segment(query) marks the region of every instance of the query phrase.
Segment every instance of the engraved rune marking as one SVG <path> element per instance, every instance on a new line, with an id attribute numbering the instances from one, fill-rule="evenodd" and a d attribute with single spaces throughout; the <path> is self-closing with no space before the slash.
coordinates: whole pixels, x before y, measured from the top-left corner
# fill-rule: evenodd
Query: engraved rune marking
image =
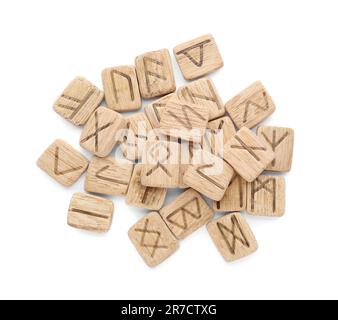
<path id="1" fill-rule="evenodd" d="M 239 149 L 244 150 L 251 154 L 253 158 L 257 160 L 258 161 L 260 161 L 260 159 L 256 153 L 255 154 L 254 150 L 266 151 L 267 150 L 265 147 L 249 146 L 240 138 L 237 136 L 233 137 L 242 145 L 238 146 L 240 145 L 231 145 L 231 148 L 235 149 Z"/>
<path id="2" fill-rule="evenodd" d="M 197 103 L 196 100 L 201 100 L 210 101 L 216 104 L 218 109 L 220 110 L 222 109 L 222 105 L 220 105 L 215 92 L 210 82 L 211 81 L 207 81 L 208 86 L 211 96 L 208 96 L 197 93 L 192 92 L 192 91 L 190 88 L 186 87 L 182 89 L 182 94 L 185 98 L 185 99 L 189 100 L 193 103 Z"/>
<path id="3" fill-rule="evenodd" d="M 268 136 L 263 132 L 262 133 L 263 136 L 267 142 L 272 148 L 273 151 L 275 152 L 275 151 L 280 144 L 286 139 L 289 134 L 287 131 L 282 137 L 277 140 L 276 139 L 276 133 L 277 135 L 275 128 L 273 131 L 272 140 L 270 140 Z M 272 163 L 272 166 L 275 166 L 276 162 L 276 159 L 274 159 Z"/>
<path id="4" fill-rule="evenodd" d="M 76 107 L 69 105 L 60 103 L 56 105 L 61 108 L 73 111 L 67 118 L 68 119 L 72 120 L 77 114 L 81 109 L 88 101 L 95 92 L 95 90 L 94 88 L 90 90 L 82 100 L 78 99 L 74 97 L 69 96 L 65 94 L 64 94 L 60 97 L 63 98 L 71 102 L 78 104 L 78 106 Z"/>
<path id="5" fill-rule="evenodd" d="M 56 147 L 55 151 L 54 166 L 54 173 L 56 176 L 60 176 L 77 171 L 83 168 L 82 166 L 77 167 L 68 169 L 63 171 L 60 171 L 59 168 L 59 147 Z"/>
<path id="6" fill-rule="evenodd" d="M 91 212 L 89 211 L 78 209 L 73 208 L 69 210 L 72 212 L 77 213 L 78 213 L 86 215 L 93 217 L 104 219 L 109 219 L 109 217 L 105 215 L 100 214 Z"/>
<path id="7" fill-rule="evenodd" d="M 82 139 L 81 142 L 82 143 L 86 142 L 92 139 L 93 138 L 95 138 L 95 150 L 97 153 L 99 146 L 99 133 L 104 130 L 108 128 L 113 125 L 114 122 L 110 122 L 100 127 L 99 126 L 99 121 L 98 112 L 95 112 L 94 117 L 95 115 L 95 132 Z"/>
<path id="8" fill-rule="evenodd" d="M 212 168 L 215 164 L 205 164 L 207 165 L 203 165 L 197 168 L 196 171 L 199 175 L 213 184 L 218 188 L 222 190 L 226 189 L 221 185 L 215 181 L 210 177 L 201 171 L 204 169 L 208 168 Z"/>
<path id="9" fill-rule="evenodd" d="M 181 207 L 174 211 L 169 215 L 168 214 L 167 220 L 174 225 L 184 230 L 188 229 L 188 224 L 187 217 L 188 215 L 194 219 L 199 220 L 202 216 L 202 215 L 199 201 L 197 197 L 196 197 L 191 200 L 190 200 Z M 192 203 L 194 204 L 196 208 L 196 212 L 186 209 L 186 207 Z M 181 213 L 183 223 L 180 223 L 176 220 L 174 220 L 174 217 Z"/>
<path id="10" fill-rule="evenodd" d="M 249 109 L 252 107 L 256 109 L 257 111 L 257 109 L 265 111 L 268 110 L 269 106 L 269 101 L 268 103 L 267 95 L 265 91 L 261 92 L 258 92 L 252 95 L 245 103 L 245 107 L 243 117 L 243 123 L 245 123 L 248 121 L 248 117 Z M 260 95 L 261 93 L 265 102 L 265 105 L 262 106 L 252 100 L 256 97 Z"/>
<path id="11" fill-rule="evenodd" d="M 149 70 L 150 64 L 155 64 L 155 65 L 163 67 L 164 66 L 163 62 L 157 60 L 149 57 L 144 57 L 143 60 L 147 88 L 148 93 L 152 92 L 151 91 L 151 88 L 150 77 L 154 77 L 158 79 L 165 80 L 163 81 L 167 80 L 167 79 L 163 73 L 161 74 L 160 75 L 157 71 L 155 72 Z"/>
<path id="12" fill-rule="evenodd" d="M 276 179 L 274 178 L 269 178 L 264 181 L 257 179 L 251 184 L 253 184 L 251 190 L 251 210 L 254 211 L 255 203 L 255 194 L 260 191 L 264 189 L 264 190 L 273 195 L 272 206 L 273 212 L 277 211 L 276 210 Z M 272 182 L 272 189 L 268 187 L 268 183 Z"/>
<path id="13" fill-rule="evenodd" d="M 120 102 L 119 101 L 118 92 L 116 85 L 115 78 L 115 74 L 125 78 L 128 82 L 130 97 L 131 101 L 134 101 L 135 98 L 134 93 L 132 82 L 132 80 L 130 76 L 117 70 L 112 70 L 111 73 L 111 77 L 113 88 L 114 95 L 116 103 Z"/>
<path id="14" fill-rule="evenodd" d="M 101 174 L 107 170 L 108 170 L 110 166 L 108 165 L 99 170 L 95 175 L 97 178 L 102 180 L 118 184 L 126 185 L 130 185 L 128 184 L 130 183 L 116 179 L 106 177 L 102 175 Z"/>
<path id="15" fill-rule="evenodd" d="M 146 218 L 144 226 L 142 229 L 138 228 L 135 229 L 136 232 L 138 232 L 142 233 L 142 237 L 140 243 L 141 247 L 150 248 L 152 248 L 151 256 L 153 259 L 158 248 L 159 249 L 168 249 L 168 247 L 164 245 L 160 245 L 161 232 L 154 230 L 152 230 L 148 229 L 149 221 L 150 220 Z M 156 239 L 152 242 L 154 243 L 147 243 L 145 240 L 147 234 L 151 235 L 151 234 L 156 236 Z M 149 239 L 153 239 L 152 235 Z"/>
<path id="16" fill-rule="evenodd" d="M 158 108 L 162 108 L 166 106 L 166 103 L 154 103 L 153 105 L 153 109 L 155 113 L 155 115 L 159 123 L 161 120 L 161 118 Z"/>
<path id="17" fill-rule="evenodd" d="M 149 152 L 153 160 L 157 159 L 157 164 L 151 169 L 146 173 L 146 176 L 150 176 L 152 174 L 157 170 L 160 169 L 164 172 L 165 172 L 167 176 L 172 177 L 171 173 L 167 170 L 167 169 L 162 163 L 166 161 L 170 158 L 171 154 L 169 147 L 162 144 L 157 144 L 153 146 Z M 166 153 L 167 154 L 163 155 L 161 154 L 160 149 L 163 146 Z M 157 156 L 155 153 L 156 151 L 158 154 Z M 162 156 L 161 157 L 161 158 L 158 157 Z"/>
<path id="18" fill-rule="evenodd" d="M 184 54 L 194 65 L 198 67 L 202 67 L 204 60 L 204 45 L 205 45 L 211 42 L 211 40 L 206 40 L 197 44 L 184 49 L 176 53 L 179 55 Z M 199 48 L 199 59 L 198 61 L 188 52 L 190 51 L 197 48 Z"/>
<path id="19" fill-rule="evenodd" d="M 206 119 L 195 110 L 191 107 L 187 105 L 182 105 L 182 110 L 184 114 L 184 118 L 180 116 L 178 116 L 170 110 L 168 110 L 168 114 L 169 114 L 184 126 L 186 129 L 191 130 L 193 129 L 189 116 L 187 111 L 189 111 L 194 114 L 200 119 L 204 121 L 208 120 Z"/>
<path id="20" fill-rule="evenodd" d="M 230 252 L 234 255 L 236 252 L 236 241 L 240 242 L 240 243 L 248 248 L 250 248 L 250 244 L 245 235 L 236 217 L 232 215 L 231 219 L 231 223 L 232 223 L 231 229 L 219 222 L 217 224 L 218 229 L 222 236 Z M 228 234 L 230 233 L 232 237 L 231 241 L 228 237 L 227 234 Z M 236 235 L 236 230 L 238 230 L 240 234 L 240 236 Z"/>

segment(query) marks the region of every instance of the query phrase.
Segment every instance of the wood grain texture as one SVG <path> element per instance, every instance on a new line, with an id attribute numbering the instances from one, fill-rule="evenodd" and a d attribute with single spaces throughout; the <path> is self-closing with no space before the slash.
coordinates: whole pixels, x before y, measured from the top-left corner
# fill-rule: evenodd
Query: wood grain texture
<path id="1" fill-rule="evenodd" d="M 293 153 L 294 137 L 294 133 L 293 129 L 287 128 L 267 126 L 263 126 L 258 128 L 257 133 L 258 137 L 267 142 L 275 153 L 275 159 L 271 163 L 266 169 L 266 170 L 278 172 L 287 172 L 291 170 Z"/>
<path id="2" fill-rule="evenodd" d="M 99 107 L 90 118 L 85 126 L 81 135 L 80 141 L 80 145 L 85 149 L 89 151 L 95 155 L 99 157 L 104 157 L 108 156 L 119 139 L 119 133 L 125 126 L 125 122 L 122 116 L 118 113 L 114 111 L 104 107 Z"/>
<path id="3" fill-rule="evenodd" d="M 212 206 L 213 210 L 217 212 L 227 212 L 242 211 L 246 210 L 247 196 L 247 182 L 238 175 L 236 175 L 232 180 L 227 189 L 223 198 L 219 201 L 213 201 Z"/>
<path id="4" fill-rule="evenodd" d="M 236 130 L 234 125 L 230 117 L 226 116 L 224 116 L 217 119 L 209 121 L 207 128 L 210 130 L 215 132 L 220 131 L 223 133 L 223 144 L 225 144 L 232 138 L 233 138 L 236 133 Z"/>
<path id="5" fill-rule="evenodd" d="M 162 114 L 169 100 L 174 97 L 175 94 L 169 94 L 159 99 L 154 102 L 147 105 L 144 109 L 149 121 L 154 129 L 160 127 L 160 123 Z"/>
<path id="6" fill-rule="evenodd" d="M 186 80 L 192 80 L 200 77 L 210 73 L 222 67 L 223 67 L 223 61 L 216 43 L 214 39 L 211 34 L 207 34 L 179 45 L 174 48 L 174 53 L 175 57 L 183 75 Z"/>
<path id="7" fill-rule="evenodd" d="M 234 174 L 234 172 L 232 168 L 220 158 L 213 155 L 207 152 L 203 152 L 203 164 L 195 165 L 190 165 L 185 172 L 183 179 L 184 184 L 185 184 L 199 192 L 209 198 L 213 200 L 218 201 L 222 199 L 231 180 Z"/>
<path id="8" fill-rule="evenodd" d="M 135 61 L 136 69 L 139 85 L 140 93 L 143 98 L 148 99 L 165 95 L 173 92 L 176 90 L 176 86 L 173 71 L 172 64 L 169 52 L 166 48 L 158 51 L 149 52 L 136 57 Z"/>
<path id="9" fill-rule="evenodd" d="M 224 153 L 223 157 L 225 161 L 229 163 L 240 176 L 246 181 L 251 182 L 257 178 L 267 167 L 271 163 L 275 156 L 274 153 L 268 144 L 264 141 L 257 137 L 257 135 L 247 128 L 243 126 L 236 134 L 224 147 Z"/>
<path id="10" fill-rule="evenodd" d="M 237 211 L 236 213 L 231 213 L 209 223 L 207 226 L 208 231 L 214 243 L 218 250 L 227 262 L 232 262 L 249 255 L 256 251 L 258 249 L 258 245 L 253 233 L 245 220 Z"/>
<path id="11" fill-rule="evenodd" d="M 142 106 L 141 98 L 139 90 L 138 82 L 136 74 L 136 70 L 134 66 L 117 66 L 119 67 L 109 68 L 105 69 L 102 73 L 102 78 L 106 102 L 108 107 L 118 112 L 125 112 L 139 110 Z"/>
<path id="12" fill-rule="evenodd" d="M 148 139 L 148 135 L 152 128 L 151 124 L 146 116 L 142 111 L 125 118 L 125 123 L 126 129 L 125 133 L 122 137 L 120 146 L 124 156 L 128 159 L 133 161 L 141 159 L 144 149 Z"/>
<path id="13" fill-rule="evenodd" d="M 280 217 L 284 215 L 285 211 L 285 181 L 284 177 L 278 176 L 272 176 L 260 175 L 257 179 L 250 183 L 248 183 L 247 200 L 247 212 L 251 215 L 257 216 L 261 216 Z"/>
<path id="14" fill-rule="evenodd" d="M 141 208 L 145 208 L 151 210 L 155 210 L 157 211 L 161 209 L 164 203 L 167 193 L 167 189 L 163 188 L 149 187 L 143 186 L 141 183 L 141 177 L 142 165 L 140 164 L 136 164 L 133 173 L 129 186 L 127 194 L 126 203 L 129 205 Z"/>
<path id="15" fill-rule="evenodd" d="M 174 142 L 162 141 L 152 141 L 147 143 L 145 151 L 142 158 L 142 167 L 141 182 L 144 186 L 164 188 L 176 188 L 180 186 L 181 179 L 180 178 L 180 144 Z"/>
<path id="16" fill-rule="evenodd" d="M 171 98 L 168 102 L 164 111 L 162 114 L 160 124 L 160 132 L 165 135 L 178 138 L 189 141 L 200 141 L 202 136 L 203 136 L 208 123 L 209 115 L 209 111 L 205 106 L 184 102 L 182 102 L 175 98 Z"/>
<path id="17" fill-rule="evenodd" d="M 37 162 L 38 167 L 44 171 L 50 176 L 62 185 L 68 187 L 74 184 L 87 169 L 89 161 L 79 152 L 63 140 L 56 140 L 53 144 L 49 146 L 47 150 L 41 155 Z"/>
<path id="18" fill-rule="evenodd" d="M 258 81 L 252 84 L 252 85 L 245 89 L 225 104 L 225 108 L 230 115 L 238 129 L 244 127 L 252 128 L 256 126 L 265 119 L 272 114 L 275 110 L 275 105 L 272 99 L 264 87 L 262 83 Z"/>
<path id="19" fill-rule="evenodd" d="M 172 234 L 163 220 L 157 212 L 151 212 L 135 224 L 129 231 L 128 235 L 140 255 L 149 267 L 154 267 L 161 263 L 179 249 L 179 243 Z"/>
<path id="20" fill-rule="evenodd" d="M 193 189 L 189 189 L 180 195 L 176 198 L 169 204 L 160 210 L 160 214 L 176 238 L 180 240 L 185 238 L 204 225 L 212 218 L 214 214 L 200 194 Z"/>
<path id="21" fill-rule="evenodd" d="M 130 162 L 125 160 L 120 159 L 116 159 L 112 157 L 106 158 L 102 158 L 94 157 L 91 161 L 87 173 L 85 183 L 85 190 L 89 192 L 107 195 L 126 195 L 131 177 L 133 172 L 134 165 Z"/>
<path id="22" fill-rule="evenodd" d="M 84 125 L 88 120 L 91 115 L 95 110 L 101 103 L 104 97 L 104 93 L 100 90 L 94 85 L 83 77 L 77 77 L 69 84 L 54 104 L 53 108 L 58 114 L 75 125 L 80 126 Z"/>
<path id="23" fill-rule="evenodd" d="M 223 103 L 213 82 L 211 79 L 200 79 L 178 89 L 177 94 L 178 99 L 185 102 L 196 104 L 207 107 L 209 111 L 209 120 L 215 119 L 219 117 L 224 116 L 225 110 Z"/>
<path id="24" fill-rule="evenodd" d="M 82 193 L 75 193 L 72 198 L 70 204 L 68 212 L 68 225 L 72 227 L 89 231 L 100 232 L 106 232 L 110 229 L 112 221 L 114 208 L 113 203 L 111 200 L 106 199 Z"/>

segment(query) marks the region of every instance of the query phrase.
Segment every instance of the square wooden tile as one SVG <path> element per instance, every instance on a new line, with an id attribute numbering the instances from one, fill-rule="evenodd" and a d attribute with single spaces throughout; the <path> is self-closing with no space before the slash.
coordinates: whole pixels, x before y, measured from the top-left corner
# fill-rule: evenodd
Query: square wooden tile
<path id="1" fill-rule="evenodd" d="M 231 180 L 234 174 L 234 172 L 232 168 L 220 158 L 207 152 L 203 152 L 203 164 L 197 165 L 190 165 L 186 171 L 183 178 L 183 182 L 187 185 L 192 188 L 209 198 L 213 200 L 218 201 L 222 199 Z"/>
<path id="2" fill-rule="evenodd" d="M 203 136 L 208 123 L 209 115 L 209 111 L 205 106 L 184 102 L 179 101 L 178 99 L 172 98 L 167 104 L 166 108 L 162 114 L 160 124 L 160 131 L 162 134 L 190 141 L 200 141 L 201 137 Z"/>
<path id="3" fill-rule="evenodd" d="M 120 135 L 119 135 L 125 126 L 124 118 L 118 113 L 105 107 L 99 107 L 90 118 L 84 128 L 80 140 L 80 145 L 85 149 L 91 152 L 95 155 L 99 157 L 104 157 L 108 156 L 119 139 Z"/>
<path id="4" fill-rule="evenodd" d="M 247 212 L 252 215 L 259 216 L 274 216 L 279 217 L 284 215 L 285 211 L 285 181 L 284 177 L 278 176 L 270 176 L 260 175 L 257 179 L 250 183 L 248 183 L 247 202 Z"/>
<path id="5" fill-rule="evenodd" d="M 136 57 L 135 63 L 141 96 L 146 99 L 152 98 L 165 95 L 173 92 L 176 90 L 176 86 L 173 71 L 172 64 L 169 52 L 167 49 L 160 50 L 146 53 Z"/>
<path id="6" fill-rule="evenodd" d="M 68 187 L 74 184 L 87 169 L 89 161 L 79 152 L 67 143 L 61 140 L 56 140 L 41 156 L 37 161 L 37 165 L 50 176 L 58 182 L 64 186 Z"/>
<path id="7" fill-rule="evenodd" d="M 225 112 L 224 105 L 212 80 L 210 79 L 200 79 L 178 89 L 177 94 L 178 99 L 185 102 L 201 105 L 206 107 L 209 111 L 209 120 L 215 119 L 219 117 L 224 116 Z"/>
<path id="8" fill-rule="evenodd" d="M 101 103 L 104 97 L 104 93 L 95 86 L 89 81 L 82 77 L 77 77 L 70 83 L 57 100 L 54 104 L 53 109 L 60 115 L 64 118 L 68 120 L 75 125 L 80 126 L 85 124 L 88 120 L 91 115 L 95 110 Z"/>
<path id="9" fill-rule="evenodd" d="M 162 141 L 152 141 L 147 143 L 145 151 L 142 158 L 142 168 L 141 181 L 142 185 L 146 186 L 164 188 L 176 188 L 180 186 L 180 144 L 174 142 Z"/>
<path id="10" fill-rule="evenodd" d="M 140 95 L 137 77 L 136 74 L 136 70 L 134 66 L 120 66 L 112 68 L 105 69 L 102 73 L 102 77 L 105 97 L 108 107 L 118 112 L 124 112 L 138 110 L 142 107 L 141 97 Z"/>
<path id="11" fill-rule="evenodd" d="M 219 201 L 213 201 L 212 207 L 214 211 L 219 212 L 227 212 L 242 211 L 246 210 L 247 192 L 247 182 L 238 175 L 236 175 L 232 180 L 227 189 L 223 198 Z"/>
<path id="12" fill-rule="evenodd" d="M 218 69 L 223 67 L 223 61 L 216 43 L 214 39 L 211 34 L 208 34 L 186 42 L 179 45 L 174 48 L 174 53 L 178 64 L 185 79 L 188 80 L 192 80 L 198 78 Z"/>
<path id="13" fill-rule="evenodd" d="M 180 195 L 176 198 L 169 204 L 160 210 L 160 214 L 170 229 L 177 239 L 184 239 L 199 228 L 204 225 L 213 217 L 214 213 L 199 193 L 192 189 L 189 189 Z"/>
<path id="14" fill-rule="evenodd" d="M 129 231 L 129 237 L 137 250 L 149 267 L 154 267 L 161 263 L 179 249 L 179 243 L 172 234 L 165 223 L 157 212 L 153 212 L 148 214 L 134 225 Z"/>
<path id="15" fill-rule="evenodd" d="M 151 210 L 160 210 L 164 203 L 167 193 L 167 189 L 163 188 L 149 187 L 141 185 L 141 177 L 142 165 L 137 163 L 134 168 L 133 174 L 130 182 L 127 194 L 126 203 L 129 205 L 141 208 L 145 208 Z"/>
<path id="16" fill-rule="evenodd" d="M 175 94 L 170 94 L 165 96 L 146 106 L 145 107 L 144 109 L 149 121 L 151 124 L 153 128 L 159 128 L 162 114 L 169 100 L 174 97 Z"/>
<path id="17" fill-rule="evenodd" d="M 130 162 L 125 160 L 120 159 L 116 159 L 112 157 L 106 158 L 102 158 L 94 157 L 91 161 L 88 169 L 86 178 L 85 183 L 85 190 L 89 192 L 108 195 L 126 195 L 131 177 L 133 172 L 134 165 Z"/>
<path id="18" fill-rule="evenodd" d="M 231 262 L 249 255 L 256 251 L 258 248 L 258 244 L 249 226 L 239 212 L 235 213 L 231 213 L 209 223 L 207 227 L 209 233 L 215 245 L 226 261 Z"/>
<path id="19" fill-rule="evenodd" d="M 272 162 L 266 169 L 267 170 L 279 172 L 287 172 L 291 170 L 292 161 L 293 153 L 294 137 L 294 133 L 293 129 L 287 128 L 266 126 L 258 127 L 257 133 L 258 137 L 267 142 L 275 153 L 275 158 Z"/>
<path id="20" fill-rule="evenodd" d="M 75 193 L 72 198 L 69 208 L 68 215 L 68 225 L 76 228 L 90 231 L 101 232 L 106 232 L 110 229 L 112 221 L 114 208 L 113 203 L 111 200 L 106 199 L 82 193 Z"/>
<path id="21" fill-rule="evenodd" d="M 247 181 L 251 182 L 257 178 L 267 167 L 271 163 L 275 156 L 275 155 L 271 148 L 264 141 L 257 137 L 257 135 L 247 128 L 243 126 L 236 134 L 224 147 L 224 160 L 229 163 L 240 176 Z"/>
<path id="22" fill-rule="evenodd" d="M 265 119 L 272 114 L 275 110 L 275 105 L 272 99 L 266 90 L 261 82 L 256 82 L 241 92 L 225 104 L 225 108 L 230 115 L 238 129 L 244 127 L 252 128 L 256 126 Z"/>
<path id="23" fill-rule="evenodd" d="M 231 119 L 227 116 L 223 116 L 223 117 L 210 121 L 209 122 L 207 128 L 213 132 L 216 133 L 219 131 L 221 131 L 223 135 L 223 145 L 227 143 L 230 139 L 234 137 L 236 133 L 236 130 L 234 125 Z"/>
<path id="24" fill-rule="evenodd" d="M 147 142 L 149 132 L 153 129 L 148 119 L 142 111 L 141 113 L 137 113 L 125 118 L 125 123 L 126 129 L 125 133 L 122 138 L 121 144 L 120 146 L 124 156 L 128 159 L 133 161 L 141 159 L 145 145 Z"/>

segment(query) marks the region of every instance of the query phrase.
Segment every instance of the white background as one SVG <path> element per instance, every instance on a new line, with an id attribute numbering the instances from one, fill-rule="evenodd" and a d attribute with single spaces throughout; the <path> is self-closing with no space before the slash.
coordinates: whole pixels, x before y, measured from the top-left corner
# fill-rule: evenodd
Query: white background
<path id="1" fill-rule="evenodd" d="M 128 1 L 13 0 L 0 2 L 1 167 L 0 226 L 0 298 L 84 298 L 139 299 L 170 298 L 180 299 L 289 298 L 338 298 L 337 214 L 337 144 L 338 6 L 337 1 L 198 1 Z M 256 218 L 245 215 L 257 238 L 260 248 L 255 254 L 232 264 L 224 262 L 203 227 L 183 242 L 178 252 L 155 269 L 147 268 L 128 239 L 127 230 L 147 211 L 126 206 L 123 198 L 114 197 L 115 213 L 111 231 L 105 235 L 96 235 L 69 228 L 66 223 L 68 204 L 73 192 L 83 190 L 83 177 L 70 189 L 63 188 L 36 167 L 36 159 L 55 138 L 63 138 L 80 150 L 78 143 L 81 130 L 68 123 L 53 111 L 52 104 L 68 82 L 77 75 L 82 75 L 101 87 L 101 72 L 103 68 L 124 64 L 132 64 L 136 55 L 152 50 L 167 48 L 171 51 L 175 45 L 209 32 L 214 35 L 224 59 L 225 67 L 211 76 L 225 101 L 256 80 L 262 80 L 276 103 L 277 110 L 266 123 L 295 128 L 295 145 L 293 169 L 287 176 L 287 205 L 285 217 L 278 219 Z M 174 61 L 177 84 L 182 85 L 184 81 Z"/>

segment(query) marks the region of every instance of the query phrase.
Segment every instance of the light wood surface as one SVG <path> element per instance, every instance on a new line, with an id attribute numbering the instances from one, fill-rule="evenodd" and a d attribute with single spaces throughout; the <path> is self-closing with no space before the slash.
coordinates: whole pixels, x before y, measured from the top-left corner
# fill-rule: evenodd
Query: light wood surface
<path id="1" fill-rule="evenodd" d="M 278 172 L 287 172 L 291 170 L 293 153 L 294 137 L 294 133 L 293 129 L 287 128 L 267 126 L 258 127 L 257 134 L 261 139 L 266 141 L 270 146 L 275 153 L 275 158 L 272 162 L 266 169 L 266 170 Z"/>
<path id="2" fill-rule="evenodd" d="M 275 110 L 275 105 L 272 99 L 264 87 L 262 83 L 258 81 L 252 84 L 252 85 L 245 89 L 225 104 L 225 107 L 228 113 L 229 113 L 237 128 L 245 127 L 252 128 L 256 126 L 265 119 L 272 114 Z"/>
<path id="3" fill-rule="evenodd" d="M 99 157 L 104 157 L 108 156 L 119 139 L 118 133 L 124 128 L 125 124 L 123 117 L 118 113 L 112 110 L 105 107 L 99 107 L 90 118 L 85 126 L 81 135 L 80 141 L 80 145 L 85 149 L 89 151 L 95 155 Z"/>
<path id="4" fill-rule="evenodd" d="M 247 181 L 251 182 L 257 178 L 267 167 L 271 163 L 275 156 L 275 155 L 270 146 L 264 141 L 257 137 L 257 135 L 247 128 L 243 126 L 236 134 L 224 147 L 224 153 L 223 157 L 225 161 L 229 163 L 240 176 Z"/>
<path id="5" fill-rule="evenodd" d="M 91 161 L 87 173 L 85 183 L 85 190 L 89 192 L 107 195 L 126 195 L 131 177 L 133 172 L 134 165 L 130 162 L 125 160 L 120 159 L 116 159 L 112 157 L 106 158 L 102 158 L 94 157 Z"/>
<path id="6" fill-rule="evenodd" d="M 143 112 L 139 112 L 125 118 L 125 123 L 126 129 L 125 133 L 122 137 L 120 146 L 124 156 L 128 159 L 133 161 L 141 159 L 145 145 L 147 142 L 149 132 L 153 129 L 147 117 Z"/>
<path id="7" fill-rule="evenodd" d="M 242 211 L 246 209 L 247 193 L 247 182 L 238 175 L 236 175 L 232 180 L 227 189 L 223 198 L 219 201 L 213 201 L 212 206 L 213 210 L 217 212 L 227 212 Z"/>
<path id="8" fill-rule="evenodd" d="M 62 140 L 56 140 L 53 144 L 49 146 L 45 152 L 41 155 L 37 162 L 38 167 L 44 171 L 50 176 L 58 182 L 64 186 L 68 187 L 74 184 L 87 169 L 88 165 L 88 161 L 82 154 L 67 143 Z"/>
<path id="9" fill-rule="evenodd" d="M 104 97 L 104 93 L 100 90 L 94 85 L 83 77 L 77 77 L 68 85 L 54 104 L 53 108 L 58 114 L 75 125 L 80 126 L 84 125 L 88 120 L 91 115 L 95 110 L 101 103 Z"/>
<path id="10" fill-rule="evenodd" d="M 200 79 L 178 89 L 177 94 L 178 99 L 185 102 L 196 104 L 207 107 L 209 111 L 209 120 L 215 119 L 224 115 L 225 113 L 225 109 L 222 101 L 214 84 L 212 80 L 207 78 L 205 79 Z"/>
<path id="11" fill-rule="evenodd" d="M 143 155 L 142 160 L 142 168 L 141 181 L 142 185 L 146 186 L 164 188 L 176 188 L 180 186 L 180 144 L 174 142 L 162 141 L 149 141 L 146 146 L 146 150 Z"/>
<path id="12" fill-rule="evenodd" d="M 245 220 L 240 213 L 236 212 L 237 213 L 231 213 L 209 223 L 207 227 L 209 233 L 214 243 L 218 250 L 227 262 L 232 262 L 249 255 L 256 251 L 258 249 L 258 245 L 253 233 Z"/>
<path id="13" fill-rule="evenodd" d="M 232 168 L 220 158 L 213 155 L 207 152 L 203 152 L 203 164 L 195 165 L 190 165 L 185 172 L 183 179 L 184 184 L 185 184 L 199 192 L 209 198 L 213 200 L 218 201 L 222 199 L 231 180 L 234 174 L 234 172 Z"/>
<path id="14" fill-rule="evenodd" d="M 172 234 L 165 223 L 157 212 L 151 212 L 135 224 L 129 231 L 129 237 L 140 255 L 149 267 L 154 267 L 161 263 L 179 249 L 179 243 Z"/>
<path id="15" fill-rule="evenodd" d="M 102 78 L 106 103 L 107 101 L 107 106 L 115 111 L 122 112 L 132 111 L 140 109 L 142 105 L 136 73 L 136 70 L 134 66 L 117 66 L 119 67 L 109 68 L 105 69 L 102 73 Z"/>
<path id="16" fill-rule="evenodd" d="M 126 201 L 127 204 L 133 206 L 141 208 L 145 208 L 151 210 L 160 210 L 164 203 L 167 193 L 167 189 L 163 188 L 149 187 L 143 186 L 141 183 L 141 177 L 142 165 L 137 163 L 134 168 L 133 174 L 129 184 Z"/>
<path id="17" fill-rule="evenodd" d="M 209 115 L 209 111 L 205 106 L 184 102 L 182 102 L 176 98 L 173 98 L 168 101 L 165 109 L 162 114 L 160 124 L 160 131 L 162 134 L 190 141 L 200 141 L 201 137 L 203 136 L 208 123 Z"/>
<path id="18" fill-rule="evenodd" d="M 214 39 L 211 34 L 207 34 L 179 45 L 174 48 L 174 53 L 175 57 L 183 75 L 186 80 L 192 80 L 200 77 L 210 73 L 222 67 L 223 67 L 223 61 L 216 43 Z"/>
<path id="19" fill-rule="evenodd" d="M 153 128 L 159 128 L 162 114 L 169 100 L 174 97 L 174 93 L 165 96 L 159 99 L 154 102 L 147 105 L 144 109 L 147 116 Z"/>
<path id="20" fill-rule="evenodd" d="M 250 183 L 248 183 L 247 200 L 247 212 L 252 215 L 259 216 L 263 216 L 280 217 L 284 215 L 285 211 L 285 181 L 284 177 L 280 176 L 274 176 L 260 175 L 257 179 Z"/>
<path id="21" fill-rule="evenodd" d="M 136 57 L 135 61 L 136 69 L 139 85 L 140 93 L 143 98 L 148 99 L 156 97 L 165 95 L 173 92 L 176 90 L 176 86 L 173 71 L 172 64 L 169 52 L 166 48 L 161 50 L 146 53 Z"/>
<path id="22" fill-rule="evenodd" d="M 70 204 L 68 212 L 68 225 L 72 226 L 72 227 L 89 231 L 100 232 L 106 232 L 110 229 L 112 221 L 114 208 L 113 203 L 111 200 L 106 199 L 82 193 L 75 193 L 72 198 Z"/>
<path id="23" fill-rule="evenodd" d="M 199 228 L 204 225 L 212 218 L 214 214 L 205 201 L 199 193 L 192 189 L 189 189 L 183 193 L 176 198 L 169 204 L 164 207 L 160 210 L 160 214 L 166 223 L 177 239 L 181 240 L 185 238 L 191 234 Z"/>

